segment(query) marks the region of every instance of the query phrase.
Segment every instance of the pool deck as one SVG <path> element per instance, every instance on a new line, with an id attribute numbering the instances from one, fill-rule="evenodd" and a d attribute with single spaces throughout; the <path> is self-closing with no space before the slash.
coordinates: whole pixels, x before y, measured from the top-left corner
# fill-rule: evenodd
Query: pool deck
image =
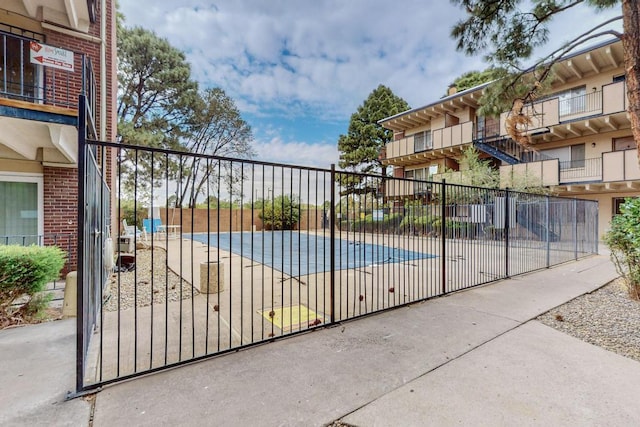
<path id="1" fill-rule="evenodd" d="M 215 280 L 220 279 L 221 291 L 213 293 L 201 293 L 192 299 L 129 310 L 105 313 L 100 337 L 92 347 L 94 367 L 86 372 L 89 383 L 95 378 L 109 379 L 263 341 L 292 332 L 308 330 L 331 321 L 339 321 L 442 294 L 441 276 L 442 268 L 448 268 L 446 292 L 458 290 L 471 283 L 489 282 L 503 275 L 503 265 L 500 261 L 505 246 L 498 244 L 489 247 L 471 244 L 467 241 L 449 241 L 444 263 L 440 256 L 439 239 L 422 237 L 400 238 L 389 236 L 358 234 L 359 242 L 388 245 L 409 250 L 421 250 L 437 257 L 373 265 L 337 271 L 333 279 L 335 284 L 333 311 L 331 301 L 331 275 L 327 272 L 292 277 L 278 270 L 245 257 L 188 239 L 173 239 L 154 242 L 157 246 L 166 247 L 168 267 L 199 290 L 201 286 L 201 267 L 206 273 L 207 263 L 214 262 L 209 268 Z M 531 249 L 524 248 L 519 258 L 526 260 Z"/>
<path id="2" fill-rule="evenodd" d="M 627 426 L 640 425 L 637 397 L 640 392 L 640 363 L 586 343 L 530 319 L 580 295 L 594 290 L 618 276 L 608 257 L 596 256 L 581 260 L 395 310 L 258 347 L 109 386 L 98 393 L 94 404 L 81 398 L 65 401 L 66 391 L 73 390 L 75 323 L 73 319 L 0 331 L 0 372 L 10 386 L 0 390 L 0 425 L 29 426 L 59 424 L 85 426 L 231 425 L 290 426 L 325 426 L 337 419 L 357 426 L 470 425 L 538 425 L 543 426 L 604 425 Z"/>

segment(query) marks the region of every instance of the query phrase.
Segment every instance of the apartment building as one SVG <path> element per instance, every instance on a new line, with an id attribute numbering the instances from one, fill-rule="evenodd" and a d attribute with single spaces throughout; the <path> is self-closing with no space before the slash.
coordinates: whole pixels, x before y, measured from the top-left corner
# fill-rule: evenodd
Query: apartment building
<path id="1" fill-rule="evenodd" d="M 385 146 L 380 157 L 384 165 L 393 166 L 393 176 L 424 180 L 436 178 L 445 170 L 459 171 L 465 167 L 460 161 L 463 150 L 472 145 L 500 171 L 501 187 L 509 187 L 513 174 L 526 174 L 534 177 L 556 195 L 599 201 L 599 234 L 603 234 L 625 197 L 640 195 L 640 172 L 634 139 L 631 132 L 627 106 L 622 44 L 614 39 L 565 57 L 555 67 L 555 77 L 550 94 L 526 109 L 534 121 L 527 129 L 534 150 L 526 150 L 509 138 L 505 126 L 506 112 L 498 118 L 482 117 L 477 114 L 479 100 L 487 84 L 456 93 L 423 106 L 383 119 L 379 123 L 386 128 L 394 131 L 394 140 Z M 385 195 L 390 198 L 423 196 L 414 192 L 421 187 L 410 188 L 388 185 Z"/>
<path id="2" fill-rule="evenodd" d="M 89 120 L 95 124 L 95 138 L 115 140 L 116 63 L 115 58 L 115 0 L 4 0 L 0 5 L 0 199 L 0 243 L 56 245 L 69 251 L 69 261 L 65 269 L 74 270 L 76 259 L 78 193 L 77 147 L 78 98 L 81 93 L 87 96 Z M 102 165 L 108 170 L 113 163 L 111 158 Z"/>

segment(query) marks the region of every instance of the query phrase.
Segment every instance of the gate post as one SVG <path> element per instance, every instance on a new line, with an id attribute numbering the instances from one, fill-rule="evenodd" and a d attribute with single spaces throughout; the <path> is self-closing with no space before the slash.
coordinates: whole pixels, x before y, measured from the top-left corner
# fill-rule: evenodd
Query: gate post
<path id="1" fill-rule="evenodd" d="M 550 235 L 551 237 L 550 228 L 550 199 L 549 195 L 546 195 L 546 251 L 546 265 L 548 269 L 550 266 Z"/>
<path id="2" fill-rule="evenodd" d="M 505 232 L 505 277 L 509 279 L 509 241 L 510 219 L 510 209 L 509 190 L 507 187 L 505 190 L 505 214 L 504 216 L 505 220 L 505 224 L 504 228 Z"/>
<path id="3" fill-rule="evenodd" d="M 330 181 L 331 179 L 330 188 L 330 210 L 329 215 L 330 237 L 330 315 L 331 323 L 335 323 L 335 229 L 336 225 L 335 218 L 335 192 L 336 188 L 335 179 L 336 177 L 335 164 L 331 164 Z"/>
<path id="4" fill-rule="evenodd" d="M 595 254 L 599 254 L 599 235 L 598 231 L 599 227 L 599 202 L 594 202 L 595 206 L 595 219 L 594 236 L 593 236 L 595 244 L 594 248 L 595 250 Z M 590 210 L 593 210 L 593 206 L 592 204 L 592 209 Z"/>
<path id="5" fill-rule="evenodd" d="M 441 189 L 441 248 L 441 290 L 442 294 L 446 294 L 446 181 L 444 178 L 441 183 L 442 188 Z"/>
<path id="6" fill-rule="evenodd" d="M 86 97 L 80 94 L 78 102 L 78 124 L 77 128 L 78 136 L 78 204 L 77 227 L 77 286 L 76 345 L 76 393 L 82 392 L 83 386 L 85 341 L 84 330 L 84 316 L 85 300 L 83 287 L 85 276 L 84 242 L 85 204 L 85 175 L 86 153 Z"/>
<path id="7" fill-rule="evenodd" d="M 578 237 L 577 232 L 578 234 L 577 215 L 577 202 L 578 202 L 576 198 L 574 198 L 573 203 L 573 227 L 574 249 L 574 259 L 577 260 L 578 258 Z"/>

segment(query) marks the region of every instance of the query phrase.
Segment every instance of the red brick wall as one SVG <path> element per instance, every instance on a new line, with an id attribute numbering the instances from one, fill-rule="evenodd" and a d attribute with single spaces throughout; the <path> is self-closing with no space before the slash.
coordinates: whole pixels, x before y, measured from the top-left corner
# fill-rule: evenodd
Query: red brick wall
<path id="1" fill-rule="evenodd" d="M 106 140 L 115 141 L 117 120 L 116 113 L 116 92 L 117 86 L 116 73 L 115 0 L 106 0 L 107 12 L 107 21 L 106 60 L 105 69 L 107 90 L 105 94 L 100 94 L 100 43 L 96 41 L 100 36 L 100 23 L 101 13 L 98 9 L 96 22 L 92 23 L 88 33 L 96 40 L 88 40 L 48 29 L 44 30 L 46 44 L 74 51 L 74 73 L 68 73 L 50 68 L 46 69 L 47 88 L 52 84 L 54 77 L 57 87 L 55 95 L 51 92 L 46 96 L 55 96 L 55 103 L 70 101 L 69 108 L 76 109 L 79 95 L 82 90 L 82 54 L 86 55 L 91 61 L 95 78 L 96 102 L 95 108 L 96 128 L 100 133 L 100 113 L 101 97 L 106 96 Z M 44 166 L 44 220 L 45 244 L 50 245 L 54 244 L 69 252 L 69 259 L 62 274 L 77 269 L 77 223 L 78 193 L 77 168 L 58 168 Z M 109 148 L 107 155 L 106 169 L 107 180 L 113 189 L 115 162 L 115 152 Z M 115 218 L 114 212 L 111 218 Z"/>
<path id="2" fill-rule="evenodd" d="M 96 112 L 96 126 L 99 130 L 99 110 L 101 94 L 99 92 L 100 70 L 100 45 L 98 41 L 87 40 L 70 35 L 46 29 L 44 30 L 46 44 L 74 51 L 74 64 L 75 70 L 71 74 L 65 71 L 48 68 L 45 69 L 46 79 L 46 88 L 52 87 L 55 79 L 56 85 L 56 94 L 48 93 L 49 97 L 53 96 L 54 100 L 53 103 L 59 105 L 68 101 L 71 103 L 70 108 L 77 108 L 77 99 L 82 90 L 82 54 L 85 54 L 91 61 L 95 78 L 96 86 L 96 106 L 94 107 Z M 98 38 L 100 37 L 100 31 L 99 14 L 97 21 L 90 26 L 89 35 Z M 107 79 L 111 78 L 110 73 L 111 68 L 107 67 Z"/>
<path id="3" fill-rule="evenodd" d="M 63 271 L 63 275 L 76 269 L 77 263 L 77 225 L 78 191 L 77 168 L 65 168 L 43 167 L 44 221 L 45 245 L 51 245 L 55 244 L 66 252 L 69 251 L 68 260 Z"/>

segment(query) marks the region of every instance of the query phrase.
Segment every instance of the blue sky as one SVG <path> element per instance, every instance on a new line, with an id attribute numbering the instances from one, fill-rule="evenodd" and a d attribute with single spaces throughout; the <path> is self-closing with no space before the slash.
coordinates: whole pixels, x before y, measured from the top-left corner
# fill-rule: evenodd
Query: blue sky
<path id="1" fill-rule="evenodd" d="M 225 0 L 212 1 L 191 0 L 118 0 L 128 26 L 141 26 L 152 30 L 186 53 L 192 68 L 192 74 L 202 87 L 220 87 L 234 99 L 242 114 L 253 129 L 257 158 L 261 160 L 325 167 L 338 161 L 337 141 L 340 134 L 346 133 L 350 116 L 378 84 L 385 84 L 414 107 L 426 104 L 442 96 L 448 84 L 465 71 L 485 69 L 482 57 L 469 57 L 455 51 L 453 40 L 449 37 L 450 29 L 464 15 L 447 0 L 403 0 L 393 1 L 361 0 Z M 555 47 L 605 18 L 619 14 L 619 7 L 597 15 L 588 8 L 572 8 L 570 21 L 559 20 L 552 25 L 551 39 Z"/>

